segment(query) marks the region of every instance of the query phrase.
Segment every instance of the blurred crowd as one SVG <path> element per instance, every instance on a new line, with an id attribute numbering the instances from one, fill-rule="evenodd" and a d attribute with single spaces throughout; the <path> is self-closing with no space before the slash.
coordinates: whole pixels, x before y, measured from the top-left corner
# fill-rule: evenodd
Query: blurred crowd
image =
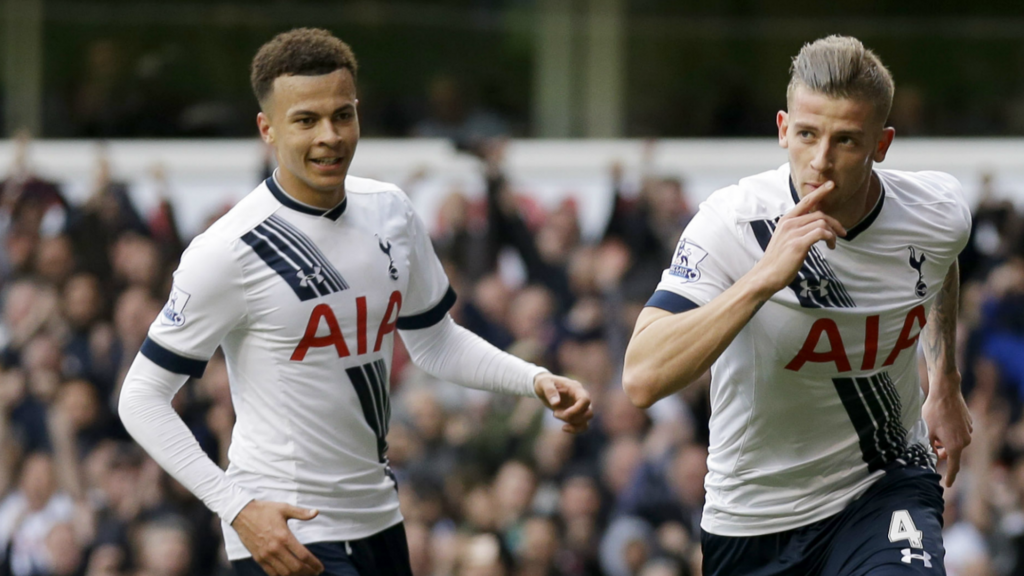
<path id="1" fill-rule="evenodd" d="M 498 347 L 585 382 L 598 408 L 590 432 L 568 436 L 536 401 L 483 393 L 437 381 L 414 367 L 397 344 L 391 384 L 395 410 L 389 440 L 415 576 L 664 576 L 700 574 L 699 528 L 708 437 L 708 377 L 643 412 L 631 405 L 620 388 L 621 363 L 632 326 L 673 253 L 678 236 L 694 212 L 681 177 L 649 174 L 633 187 L 625 183 L 620 165 L 610 167 L 614 187 L 612 215 L 599 241 L 583 243 L 575 206 L 570 200 L 547 212 L 525 201 L 504 169 L 502 142 L 482 139 L 474 146 L 487 191 L 476 201 L 454 190 L 429 226 L 458 298 L 455 319 Z M 100 153 L 90 199 L 80 206 L 67 202 L 58 186 L 33 173 L 20 152 L 0 184 L 0 510 L 0 576 L 202 576 L 228 573 L 217 519 L 130 441 L 115 413 L 119 384 L 162 305 L 183 244 L 170 203 L 163 200 L 152 213 L 141 213 Z M 974 439 L 956 486 L 947 493 L 946 535 L 947 565 L 950 575 L 1024 575 L 1024 243 L 1022 215 L 1002 200 L 989 178 L 962 266 L 960 364 L 974 419 Z M 202 379 L 188 381 L 173 403 L 210 457 L 225 467 L 234 417 L 224 359 L 213 357 Z"/>
<path id="2" fill-rule="evenodd" d="M 162 26 L 124 26 L 94 31 L 88 24 L 47 23 L 44 32 L 46 72 L 39 101 L 42 134 L 51 138 L 198 137 L 251 137 L 257 106 L 249 88 L 247 69 L 255 50 L 278 30 L 233 20 L 243 13 L 218 12 L 219 26 L 199 25 L 185 33 L 181 26 L 195 10 L 219 3 L 212 0 L 201 5 L 186 2 L 172 9 L 184 20 Z M 539 104 L 531 87 L 533 51 L 520 44 L 524 40 L 499 28 L 463 29 L 457 27 L 410 29 L 386 20 L 388 1 L 379 0 L 382 20 L 365 28 L 334 21 L 339 33 L 369 65 L 359 72 L 360 119 L 363 136 L 398 137 L 535 136 L 544 133 L 530 111 Z M 630 83 L 645 89 L 623 100 L 623 137 L 703 137 L 772 136 L 782 86 L 753 80 L 772 77 L 781 82 L 790 56 L 808 36 L 786 37 L 789 48 L 779 53 L 777 41 L 711 37 L 686 40 L 687 34 L 652 35 L 630 32 L 623 56 Z M 998 36 L 933 44 L 914 35 L 884 34 L 876 39 L 899 81 L 889 120 L 901 136 L 1024 135 L 1024 87 L 1001 80 L 1000 70 L 1016 70 L 1015 45 Z M 479 0 L 475 18 L 502 17 L 503 5 L 523 5 L 512 0 Z M 332 18 L 296 0 L 290 12 L 324 27 Z M 775 2 L 752 11 L 790 19 L 795 3 Z M 947 63 L 940 71 L 914 59 L 895 58 L 896 54 L 928 54 L 928 60 Z M 913 11 L 881 10 L 866 22 L 887 23 L 885 12 L 907 18 Z M 379 43 L 381 34 L 407 38 L 409 43 Z M 0 105 L 0 126 L 15 124 Z M 263 3 L 254 3 L 250 16 L 259 22 Z M 630 11 L 660 10 L 651 1 Z M 919 16 L 937 17 L 932 6 Z M 676 9 L 679 2 L 661 2 Z M 586 132 L 581 123 L 574 135 Z"/>

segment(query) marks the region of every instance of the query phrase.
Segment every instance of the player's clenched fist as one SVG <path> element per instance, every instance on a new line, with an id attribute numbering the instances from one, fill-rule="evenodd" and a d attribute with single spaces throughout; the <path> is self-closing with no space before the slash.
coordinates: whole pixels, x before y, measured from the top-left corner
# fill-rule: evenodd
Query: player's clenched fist
<path id="1" fill-rule="evenodd" d="M 564 421 L 563 432 L 578 433 L 586 430 L 593 415 L 590 396 L 580 383 L 571 379 L 547 373 L 541 373 L 535 377 L 534 384 L 535 393 L 553 413 L 556 418 Z"/>
<path id="2" fill-rule="evenodd" d="M 796 276 L 813 245 L 820 241 L 825 241 L 830 248 L 834 250 L 837 237 L 846 235 L 846 229 L 834 218 L 817 210 L 820 203 L 834 188 L 834 182 L 828 181 L 803 198 L 789 213 L 779 219 L 764 256 L 754 267 L 768 292 L 773 294 L 791 283 Z"/>
<path id="3" fill-rule="evenodd" d="M 310 520 L 317 515 L 317 511 L 305 509 L 282 503 L 253 500 L 247 504 L 231 523 L 242 542 L 266 573 L 270 576 L 315 576 L 323 572 L 324 566 L 309 550 L 298 541 L 289 529 L 287 523 L 288 519 Z"/>

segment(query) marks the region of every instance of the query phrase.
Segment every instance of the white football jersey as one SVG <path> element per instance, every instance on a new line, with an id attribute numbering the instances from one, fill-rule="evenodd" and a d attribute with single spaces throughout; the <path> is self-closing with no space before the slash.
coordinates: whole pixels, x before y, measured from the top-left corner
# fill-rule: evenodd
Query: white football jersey
<path id="1" fill-rule="evenodd" d="M 218 345 L 222 346 L 227 362 L 232 398 L 237 416 L 229 452 L 228 478 L 257 498 L 320 510 L 314 520 L 289 523 L 300 542 L 345 541 L 367 537 L 401 521 L 396 486 L 386 461 L 386 438 L 391 410 L 388 385 L 395 329 L 425 328 L 441 321 L 456 300 L 426 231 L 405 194 L 394 185 L 350 176 L 345 181 L 346 197 L 340 205 L 328 211 L 301 204 L 286 194 L 271 177 L 192 242 L 181 258 L 168 303 L 151 328 L 141 353 L 172 372 L 199 376 Z M 250 555 L 229 525 L 223 524 L 229 558 L 239 559 Z"/>
<path id="2" fill-rule="evenodd" d="M 766 302 L 712 366 L 710 440 L 703 529 L 724 536 L 755 536 L 794 529 L 838 513 L 893 466 L 935 466 L 920 408 L 924 400 L 916 365 L 917 339 L 947 272 L 966 243 L 972 221 L 958 181 L 945 173 L 875 170 L 884 190 L 872 212 L 830 251 L 823 241 L 813 247 L 794 281 Z M 678 313 L 708 303 L 748 272 L 763 255 L 778 220 L 798 202 L 787 166 L 747 178 L 710 196 L 683 233 L 673 259 L 648 305 Z"/>

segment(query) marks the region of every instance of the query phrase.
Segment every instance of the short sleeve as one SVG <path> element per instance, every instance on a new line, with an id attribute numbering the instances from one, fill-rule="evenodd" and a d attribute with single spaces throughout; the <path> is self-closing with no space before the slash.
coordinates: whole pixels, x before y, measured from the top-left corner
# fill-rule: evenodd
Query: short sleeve
<path id="1" fill-rule="evenodd" d="M 736 259 L 741 257 L 743 252 L 737 237 L 714 208 L 705 202 L 684 230 L 674 252 L 670 265 L 663 273 L 655 293 L 648 302 L 647 306 L 661 308 L 677 314 L 706 304 L 730 287 L 736 281 L 735 272 Z"/>
<path id="2" fill-rule="evenodd" d="M 243 278 L 239 264 L 224 241 L 217 237 L 202 235 L 195 239 L 182 256 L 178 269 L 174 273 L 173 284 L 166 304 L 150 328 L 148 336 L 141 349 L 141 353 L 158 365 L 172 372 L 198 377 L 202 375 L 207 362 L 226 335 L 246 318 Z"/>
<path id="3" fill-rule="evenodd" d="M 409 224 L 410 240 L 412 248 L 410 258 L 410 279 L 401 314 L 397 321 L 397 327 L 403 330 L 427 328 L 440 322 L 455 303 L 456 297 L 441 263 L 434 250 L 432 242 L 421 219 L 409 205 Z"/>

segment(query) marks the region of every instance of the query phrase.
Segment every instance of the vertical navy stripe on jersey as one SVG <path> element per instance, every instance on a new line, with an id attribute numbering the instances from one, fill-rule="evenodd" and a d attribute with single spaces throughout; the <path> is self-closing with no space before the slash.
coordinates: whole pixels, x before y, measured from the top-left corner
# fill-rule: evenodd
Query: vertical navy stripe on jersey
<path id="1" fill-rule="evenodd" d="M 929 447 L 919 444 L 907 445 L 906 441 L 908 433 L 902 422 L 902 405 L 898 391 L 887 372 L 883 372 L 878 375 L 880 384 L 890 404 L 892 412 L 895 416 L 894 428 L 902 440 L 903 451 L 896 459 L 903 464 L 935 470 L 935 464 Z"/>
<path id="2" fill-rule="evenodd" d="M 307 236 L 278 216 L 271 215 L 268 219 L 241 237 L 260 257 L 264 262 L 274 270 L 286 281 L 302 302 L 347 289 L 349 286 L 329 261 Z"/>
<path id="3" fill-rule="evenodd" d="M 869 411 L 862 399 L 853 378 L 834 378 L 833 383 L 853 426 L 857 433 L 863 460 L 868 464 L 870 472 L 881 468 L 881 461 L 878 448 L 875 442 L 874 434 L 875 424 Z"/>
<path id="4" fill-rule="evenodd" d="M 877 376 L 866 378 L 855 378 L 854 381 L 873 419 L 874 427 L 872 433 L 880 460 L 879 464 L 882 467 L 896 460 L 901 452 L 902 443 L 899 438 L 894 438 L 892 426 L 892 417 L 881 402 L 882 391 L 877 385 Z"/>
<path id="5" fill-rule="evenodd" d="M 883 372 L 869 377 L 833 379 L 833 383 L 857 433 L 863 458 L 871 472 L 883 469 L 896 462 L 909 463 L 926 467 L 931 461 L 926 457 L 921 463 L 921 448 L 907 446 L 907 432 L 902 423 L 902 408 L 898 393 L 887 372 Z"/>
<path id="6" fill-rule="evenodd" d="M 898 459 L 906 449 L 907 430 L 902 423 L 902 405 L 898 393 L 887 372 L 883 372 L 878 374 L 873 383 L 879 391 L 879 398 L 888 417 L 886 424 L 887 437 L 892 438 L 892 445 L 899 448 L 899 452 L 893 456 L 892 460 Z"/>
<path id="7" fill-rule="evenodd" d="M 789 287 L 795 294 L 801 306 L 807 308 L 852 308 L 856 305 L 840 280 L 819 250 L 813 245 L 799 271 Z M 777 221 L 767 220 L 756 220 L 749 223 L 757 241 L 763 250 L 767 249 L 775 230 Z"/>
<path id="8" fill-rule="evenodd" d="M 370 363 L 346 369 L 346 373 L 349 377 L 357 394 L 366 421 L 376 436 L 379 462 L 386 464 L 387 443 L 386 439 L 389 428 L 390 404 L 388 389 L 386 367 L 384 360 L 380 359 Z"/>
<path id="9" fill-rule="evenodd" d="M 382 359 L 373 363 L 372 367 L 376 375 L 376 383 L 378 384 L 382 400 L 382 407 L 385 435 L 389 429 L 389 425 L 391 414 L 390 396 L 388 392 L 388 385 L 385 362 Z"/>

